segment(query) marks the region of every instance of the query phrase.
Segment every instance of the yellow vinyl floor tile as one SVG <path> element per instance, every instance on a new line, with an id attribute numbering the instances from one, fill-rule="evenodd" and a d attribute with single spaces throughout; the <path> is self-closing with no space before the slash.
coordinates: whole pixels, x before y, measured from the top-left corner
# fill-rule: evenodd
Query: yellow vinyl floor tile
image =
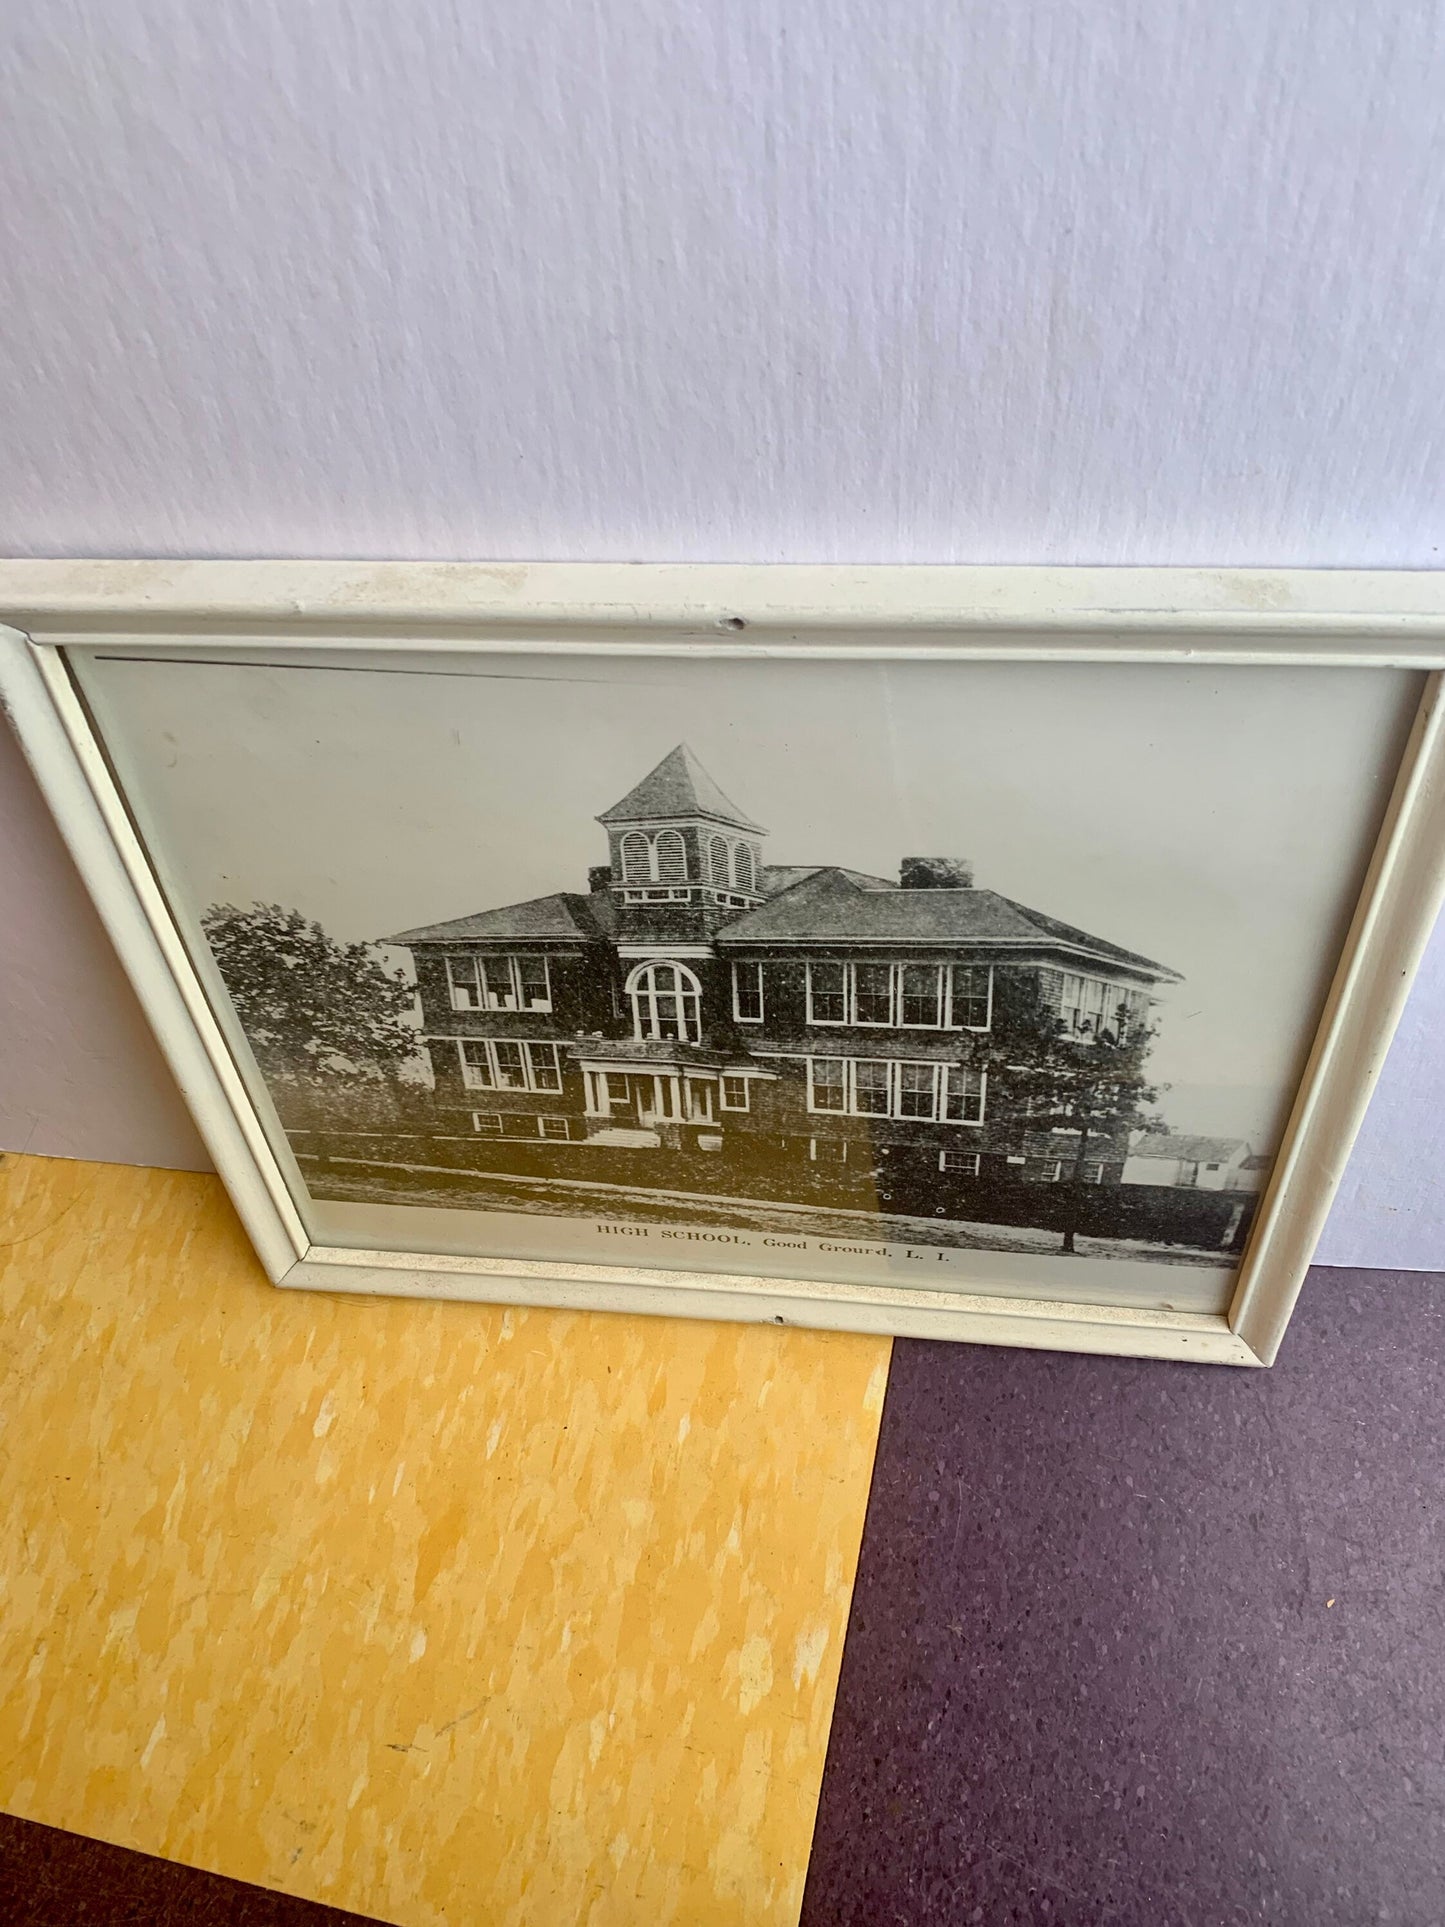
<path id="1" fill-rule="evenodd" d="M 0 1803 L 18 1815 L 415 1927 L 731 1927 L 794 1922 L 801 1896 L 887 1371 L 887 1340 L 798 1330 L 278 1292 L 265 1281 L 216 1179 L 191 1174 L 10 1157 L 0 1169 Z"/>

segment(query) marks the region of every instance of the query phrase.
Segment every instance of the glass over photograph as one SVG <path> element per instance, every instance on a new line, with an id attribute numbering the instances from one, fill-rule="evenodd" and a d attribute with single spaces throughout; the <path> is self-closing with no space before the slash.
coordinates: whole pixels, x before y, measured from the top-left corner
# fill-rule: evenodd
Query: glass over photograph
<path id="1" fill-rule="evenodd" d="M 761 660 L 514 654 L 220 659 L 199 648 L 184 661 L 95 651 L 77 672 L 160 880 L 314 1238 L 326 1244 L 866 1283 L 1209 1311 L 1225 1308 L 1361 882 L 1419 688 L 1408 673 L 1153 665 Z"/>

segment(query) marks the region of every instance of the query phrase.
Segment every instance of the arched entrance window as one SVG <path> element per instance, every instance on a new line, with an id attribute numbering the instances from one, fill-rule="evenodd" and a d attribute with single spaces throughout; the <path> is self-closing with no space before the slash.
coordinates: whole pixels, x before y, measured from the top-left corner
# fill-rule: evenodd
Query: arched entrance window
<path id="1" fill-rule="evenodd" d="M 621 847 L 623 878 L 624 883 L 644 883 L 651 880 L 651 852 L 649 839 L 639 832 L 630 832 L 623 837 Z"/>
<path id="2" fill-rule="evenodd" d="M 627 987 L 632 1003 L 635 1036 L 639 1039 L 674 1040 L 691 1043 L 700 1042 L 700 986 L 696 977 L 682 965 L 669 962 L 654 962 L 639 966 L 629 977 Z"/>
<path id="3" fill-rule="evenodd" d="M 672 883 L 686 882 L 687 873 L 686 850 L 683 838 L 677 830 L 665 829 L 659 833 L 656 840 L 657 876 L 659 882 Z"/>

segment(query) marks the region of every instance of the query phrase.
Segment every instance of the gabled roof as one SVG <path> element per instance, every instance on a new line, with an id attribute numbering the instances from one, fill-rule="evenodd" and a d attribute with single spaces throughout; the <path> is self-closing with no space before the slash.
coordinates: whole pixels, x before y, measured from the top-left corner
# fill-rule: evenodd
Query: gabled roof
<path id="1" fill-rule="evenodd" d="M 599 815 L 596 821 L 606 825 L 674 818 L 703 817 L 734 827 L 761 833 L 761 827 L 744 815 L 720 789 L 686 744 L 679 744 L 620 801 Z"/>
<path id="2" fill-rule="evenodd" d="M 721 948 L 775 943 L 1026 944 L 1049 948 L 1068 946 L 1159 980 L 1177 980 L 1176 972 L 1145 957 L 1036 912 L 986 889 L 904 889 L 860 881 L 855 873 L 827 867 L 812 873 L 726 925 L 714 939 Z"/>
<path id="3" fill-rule="evenodd" d="M 613 935 L 616 927 L 615 907 L 609 892 L 591 894 L 559 893 L 404 932 L 380 940 L 400 946 L 471 941 L 592 941 Z"/>
<path id="4" fill-rule="evenodd" d="M 760 874 L 761 889 L 766 897 L 773 897 L 830 866 L 818 865 L 763 865 Z M 840 869 L 838 873 L 865 888 L 896 889 L 898 885 L 891 879 L 877 877 L 847 869 Z"/>
<path id="5" fill-rule="evenodd" d="M 1149 1133 L 1138 1140 L 1129 1153 L 1131 1157 L 1202 1163 L 1230 1164 L 1250 1149 L 1244 1139 L 1183 1135 L 1168 1133 Z"/>

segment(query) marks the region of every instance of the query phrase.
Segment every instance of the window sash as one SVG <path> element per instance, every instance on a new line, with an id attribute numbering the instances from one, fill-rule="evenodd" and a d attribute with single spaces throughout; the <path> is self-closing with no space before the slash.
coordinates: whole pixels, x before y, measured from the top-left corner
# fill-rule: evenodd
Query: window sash
<path id="1" fill-rule="evenodd" d="M 565 1116 L 543 1114 L 537 1118 L 539 1134 L 543 1139 L 565 1140 L 570 1138 L 570 1124 Z"/>
<path id="2" fill-rule="evenodd" d="M 451 1007 L 455 1010 L 470 1010 L 483 1008 L 483 995 L 478 976 L 478 959 L 474 956 L 459 956 L 447 955 L 446 964 Z"/>
<path id="3" fill-rule="evenodd" d="M 955 1174 L 975 1178 L 980 1175 L 981 1159 L 979 1152 L 969 1152 L 946 1147 L 939 1152 L 939 1168 L 941 1172 L 951 1172 Z"/>
<path id="4" fill-rule="evenodd" d="M 949 1064 L 945 1067 L 944 1086 L 944 1114 L 946 1121 L 977 1123 L 983 1120 L 985 1081 L 985 1073 L 969 1066 Z"/>
<path id="5" fill-rule="evenodd" d="M 519 955 L 511 959 L 514 966 L 519 1005 L 524 1009 L 551 1010 L 550 974 L 548 960 L 544 955 Z"/>
<path id="6" fill-rule="evenodd" d="M 557 1046 L 553 1044 L 530 1043 L 525 1047 L 532 1089 L 547 1092 L 561 1092 L 563 1084 Z"/>
<path id="7" fill-rule="evenodd" d="M 761 962 L 733 962 L 732 971 L 734 1017 L 738 1022 L 759 1023 L 764 1022 L 763 966 Z"/>
<path id="8" fill-rule="evenodd" d="M 896 972 L 894 966 L 884 963 L 864 962 L 851 965 L 852 987 L 852 1005 L 851 1022 L 858 1027 L 894 1027 Z"/>
<path id="9" fill-rule="evenodd" d="M 491 1041 L 492 1073 L 498 1089 L 524 1089 L 528 1088 L 525 1056 L 521 1043 L 510 1040 Z"/>
<path id="10" fill-rule="evenodd" d="M 812 1057 L 808 1059 L 808 1109 L 812 1111 L 926 1122 L 980 1125 L 985 1119 L 987 1072 L 972 1066 L 901 1059 L 843 1057 Z"/>
<path id="11" fill-rule="evenodd" d="M 634 1020 L 634 1034 L 638 1039 L 698 1043 L 701 1036 L 700 1011 L 700 990 L 694 979 L 677 964 L 659 963 L 646 967 L 635 980 L 631 992 Z"/>
<path id="12" fill-rule="evenodd" d="M 888 1060 L 854 1059 L 852 1063 L 853 1095 L 853 1111 L 859 1115 L 888 1115 L 891 1107 L 891 1074 Z"/>
<path id="13" fill-rule="evenodd" d="M 496 1088 L 490 1055 L 484 1040 L 459 1040 L 459 1053 L 462 1069 L 463 1084 L 468 1088 L 489 1089 Z"/>
<path id="14" fill-rule="evenodd" d="M 847 1113 L 847 1060 L 840 1058 L 808 1059 L 808 1097 L 809 1109 L 818 1112 Z"/>
<path id="15" fill-rule="evenodd" d="M 826 960 L 810 960 L 807 965 L 807 1015 L 809 1024 L 847 1025 L 848 1020 L 848 968 L 842 961 Z"/>
<path id="16" fill-rule="evenodd" d="M 530 1043 L 517 1040 L 481 1039 L 457 1039 L 464 1087 L 472 1089 L 523 1091 L 560 1094 L 564 1087 L 564 1076 L 558 1046 L 554 1043 Z"/>
<path id="17" fill-rule="evenodd" d="M 934 1119 L 937 1111 L 937 1065 L 900 1062 L 898 1067 L 897 1086 L 897 1115 L 901 1118 Z"/>
<path id="18" fill-rule="evenodd" d="M 953 965 L 950 969 L 950 1026 L 956 1028 L 983 1031 L 991 1029 L 993 974 L 992 965 Z"/>
<path id="19" fill-rule="evenodd" d="M 750 1109 L 749 1080 L 744 1076 L 724 1074 L 720 1080 L 720 1101 L 722 1110 L 745 1112 Z"/>
<path id="20" fill-rule="evenodd" d="M 989 1030 L 992 1024 L 992 965 L 953 965 L 946 963 L 827 959 L 814 959 L 807 964 L 807 1019 L 810 1024 L 864 1028 Z"/>
<path id="21" fill-rule="evenodd" d="M 897 966 L 900 1027 L 937 1029 L 942 1027 L 944 1019 L 944 973 L 942 965 L 906 963 Z"/>

